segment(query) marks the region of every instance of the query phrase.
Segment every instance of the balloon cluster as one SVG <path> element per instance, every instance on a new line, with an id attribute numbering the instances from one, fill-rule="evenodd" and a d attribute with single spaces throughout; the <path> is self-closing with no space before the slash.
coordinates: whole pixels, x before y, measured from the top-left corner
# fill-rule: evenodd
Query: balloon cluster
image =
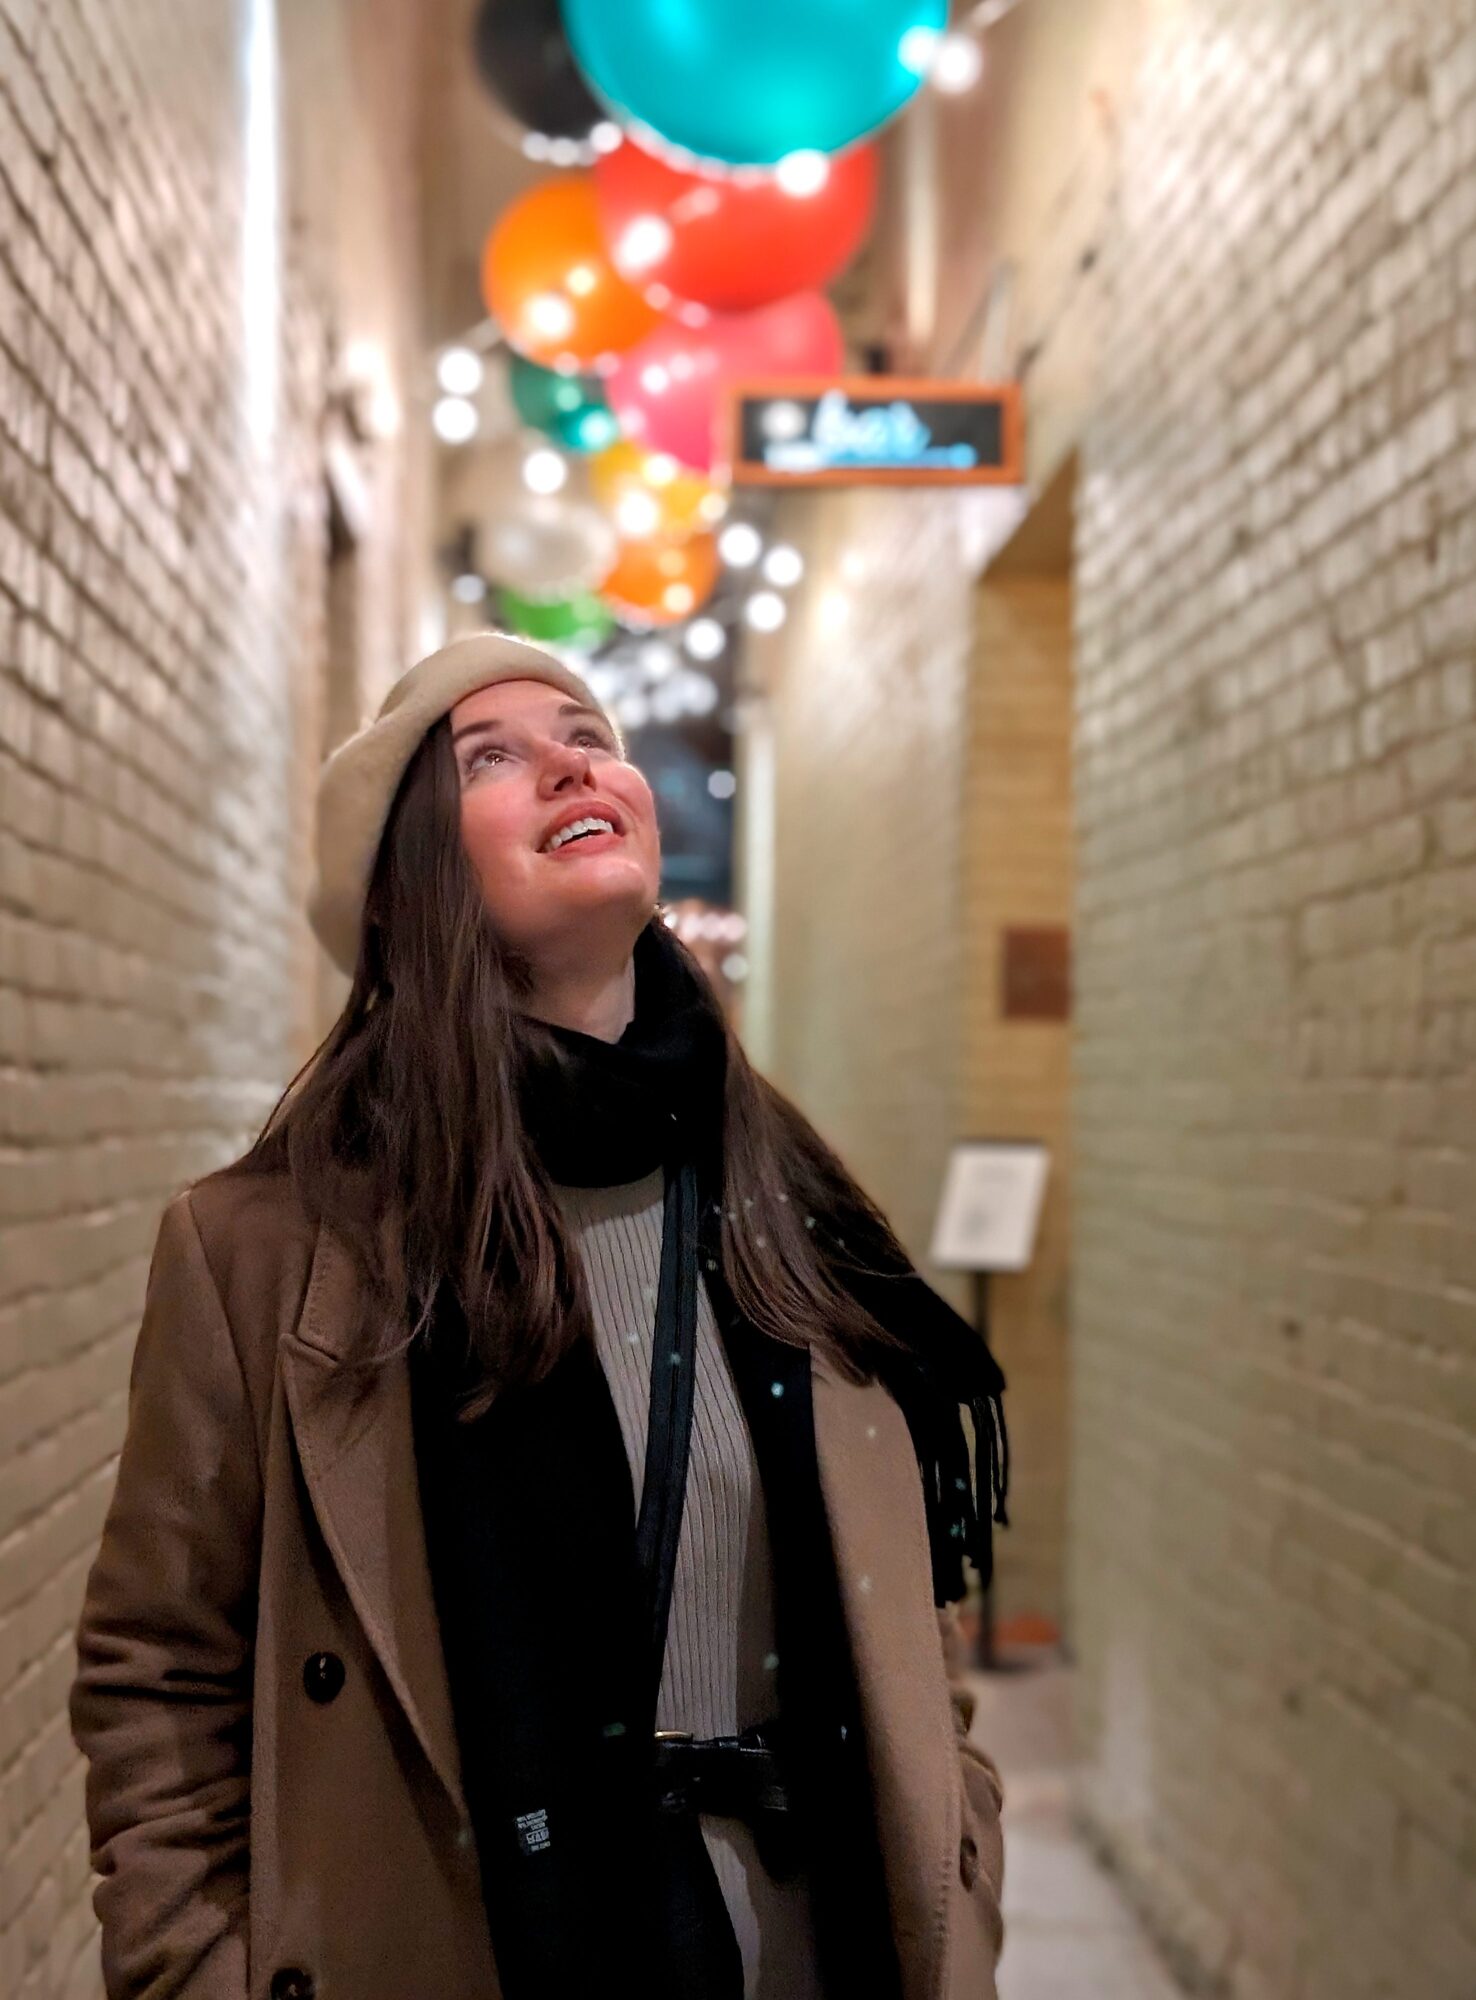
<path id="1" fill-rule="evenodd" d="M 525 129 L 525 152 L 582 168 L 537 184 L 505 209 L 486 239 L 481 272 L 484 297 L 512 352 L 508 385 L 518 416 L 579 468 L 553 492 L 531 478 L 519 509 L 496 520 L 488 572 L 500 586 L 502 617 L 533 636 L 598 640 L 604 619 L 646 628 L 684 621 L 712 594 L 721 566 L 714 532 L 726 508 L 724 416 L 730 385 L 749 377 L 830 378 L 844 367 L 844 337 L 823 289 L 854 256 L 869 230 L 877 198 L 878 154 L 867 138 L 917 91 L 947 20 L 946 0 L 484 0 L 474 29 L 477 70 L 506 115 Z"/>

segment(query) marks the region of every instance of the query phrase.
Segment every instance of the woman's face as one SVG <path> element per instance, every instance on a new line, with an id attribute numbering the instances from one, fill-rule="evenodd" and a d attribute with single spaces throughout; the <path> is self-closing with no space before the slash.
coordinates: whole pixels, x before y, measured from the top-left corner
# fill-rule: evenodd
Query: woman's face
<path id="1" fill-rule="evenodd" d="M 660 883 L 660 844 L 652 792 L 641 772 L 621 758 L 609 726 L 596 709 L 582 706 L 561 690 L 536 679 L 516 679 L 478 689 L 453 706 L 450 719 L 459 782 L 463 844 L 480 881 L 484 903 L 507 944 L 538 962 L 570 943 L 632 942 L 656 905 Z M 584 818 L 605 819 L 611 826 L 549 845 L 560 829 Z"/>

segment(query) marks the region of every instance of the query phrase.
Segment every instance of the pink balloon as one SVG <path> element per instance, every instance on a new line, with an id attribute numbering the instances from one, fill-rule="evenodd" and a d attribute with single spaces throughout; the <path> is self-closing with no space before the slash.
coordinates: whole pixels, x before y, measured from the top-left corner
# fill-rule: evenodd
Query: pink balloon
<path id="1" fill-rule="evenodd" d="M 835 312 L 823 294 L 804 291 L 747 314 L 714 314 L 696 328 L 671 317 L 620 357 L 607 382 L 607 395 L 626 436 L 650 450 L 664 452 L 705 473 L 726 453 L 726 439 L 721 433 L 729 388 L 737 382 L 768 377 L 833 377 L 844 369 L 844 341 Z"/>

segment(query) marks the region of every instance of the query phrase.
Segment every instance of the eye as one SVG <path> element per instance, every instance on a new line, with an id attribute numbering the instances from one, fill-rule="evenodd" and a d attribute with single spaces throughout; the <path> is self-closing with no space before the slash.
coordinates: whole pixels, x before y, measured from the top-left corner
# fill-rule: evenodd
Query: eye
<path id="1" fill-rule="evenodd" d="M 585 725 L 573 732 L 570 741 L 576 741 L 583 738 L 593 743 L 598 747 L 609 750 L 613 748 L 611 740 L 605 733 L 596 727 Z"/>

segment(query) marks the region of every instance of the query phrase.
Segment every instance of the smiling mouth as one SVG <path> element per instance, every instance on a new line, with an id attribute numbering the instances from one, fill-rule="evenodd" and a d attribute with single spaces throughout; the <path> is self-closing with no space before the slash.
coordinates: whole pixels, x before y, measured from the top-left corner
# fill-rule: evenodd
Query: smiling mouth
<path id="1" fill-rule="evenodd" d="M 602 827 L 569 836 L 552 847 L 546 845 L 538 851 L 549 858 L 557 858 L 571 851 L 593 847 L 601 850 L 624 837 L 618 832 Z"/>

